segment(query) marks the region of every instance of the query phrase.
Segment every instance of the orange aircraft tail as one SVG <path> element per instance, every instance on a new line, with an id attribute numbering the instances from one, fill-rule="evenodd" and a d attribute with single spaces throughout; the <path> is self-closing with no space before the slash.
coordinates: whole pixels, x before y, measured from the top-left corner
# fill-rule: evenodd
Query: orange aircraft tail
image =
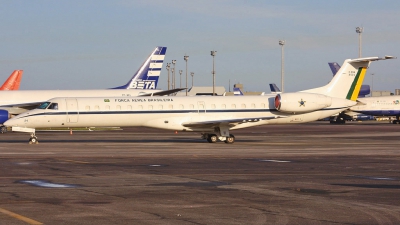
<path id="1" fill-rule="evenodd" d="M 0 88 L 0 90 L 18 90 L 20 86 L 21 79 L 23 74 L 23 70 L 15 70 L 9 77 L 5 82 Z"/>

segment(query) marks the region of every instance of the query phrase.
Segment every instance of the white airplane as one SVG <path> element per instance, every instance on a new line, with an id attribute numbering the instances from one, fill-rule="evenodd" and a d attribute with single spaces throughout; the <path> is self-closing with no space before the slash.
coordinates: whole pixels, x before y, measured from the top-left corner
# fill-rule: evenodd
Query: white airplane
<path id="1" fill-rule="evenodd" d="M 178 89 L 166 91 L 155 90 L 161 70 L 167 47 L 156 47 L 128 83 L 122 86 L 110 89 L 92 90 L 26 90 L 4 91 L 0 91 L 0 125 L 13 116 L 17 115 L 24 112 L 37 107 L 42 103 L 51 98 L 58 97 L 82 97 L 119 96 L 157 95 L 164 95 L 178 91 L 183 89 Z M 0 132 L 3 133 L 7 130 L 5 126 L 0 126 Z"/>
<path id="2" fill-rule="evenodd" d="M 394 116 L 397 118 L 391 122 L 394 124 L 400 124 L 400 119 L 399 121 L 400 113 L 400 96 L 395 95 L 393 96 L 368 97 L 358 99 L 358 104 L 352 107 L 348 110 L 345 111 L 347 111 L 365 114 L 365 115 L 380 116 L 389 117 Z"/>
<path id="3" fill-rule="evenodd" d="M 388 56 L 383 58 L 375 57 L 352 59 L 345 60 L 337 75 L 325 86 L 313 89 L 292 93 L 281 93 L 276 95 L 252 96 L 195 96 L 181 97 L 177 96 L 125 97 L 68 98 L 53 98 L 44 103 L 38 108 L 21 114 L 12 118 L 4 124 L 8 127 L 12 127 L 13 131 L 27 132 L 31 133 L 30 143 L 37 143 L 37 138 L 35 134 L 35 128 L 65 127 L 97 127 L 116 126 L 120 127 L 141 126 L 180 131 L 193 131 L 202 133 L 202 137 L 212 144 L 219 140 L 228 143 L 233 143 L 235 139 L 230 130 L 268 124 L 304 123 L 328 117 L 357 104 L 356 100 L 367 69 L 371 61 L 393 58 Z"/>

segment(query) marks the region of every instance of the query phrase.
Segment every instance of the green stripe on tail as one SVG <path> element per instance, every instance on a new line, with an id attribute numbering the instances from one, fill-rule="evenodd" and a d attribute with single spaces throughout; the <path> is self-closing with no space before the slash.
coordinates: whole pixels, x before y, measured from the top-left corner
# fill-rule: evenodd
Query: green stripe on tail
<path id="1" fill-rule="evenodd" d="M 354 80 L 346 97 L 346 99 L 355 101 L 358 97 L 367 69 L 368 68 L 360 67 Z"/>

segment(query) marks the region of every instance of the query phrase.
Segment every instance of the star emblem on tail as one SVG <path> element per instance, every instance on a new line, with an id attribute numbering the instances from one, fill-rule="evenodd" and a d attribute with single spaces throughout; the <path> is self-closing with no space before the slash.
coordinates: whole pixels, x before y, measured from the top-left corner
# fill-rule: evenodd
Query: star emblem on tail
<path id="1" fill-rule="evenodd" d="M 300 105 L 298 106 L 301 107 L 301 106 L 305 107 L 306 100 L 305 102 L 302 98 L 300 101 L 298 101 Z"/>

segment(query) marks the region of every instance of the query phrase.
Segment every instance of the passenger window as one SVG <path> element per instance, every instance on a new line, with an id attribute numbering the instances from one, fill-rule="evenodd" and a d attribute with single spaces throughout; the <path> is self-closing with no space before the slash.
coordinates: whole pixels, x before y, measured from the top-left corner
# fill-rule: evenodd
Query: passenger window
<path id="1" fill-rule="evenodd" d="M 116 109 L 119 110 L 121 110 L 121 106 L 119 105 L 117 105 Z"/>
<path id="2" fill-rule="evenodd" d="M 90 111 L 90 106 L 86 106 L 85 109 L 86 111 Z"/>
<path id="3" fill-rule="evenodd" d="M 128 105 L 127 108 L 128 110 L 132 110 L 132 106 L 130 105 Z"/>
<path id="4" fill-rule="evenodd" d="M 105 108 L 105 110 L 110 110 L 110 106 L 108 105 L 106 105 Z"/>
<path id="5" fill-rule="evenodd" d="M 241 104 L 241 108 L 244 109 L 246 108 L 246 105 L 245 104 Z"/>
<path id="6" fill-rule="evenodd" d="M 99 106 L 97 104 L 95 107 L 95 110 L 99 110 Z"/>

